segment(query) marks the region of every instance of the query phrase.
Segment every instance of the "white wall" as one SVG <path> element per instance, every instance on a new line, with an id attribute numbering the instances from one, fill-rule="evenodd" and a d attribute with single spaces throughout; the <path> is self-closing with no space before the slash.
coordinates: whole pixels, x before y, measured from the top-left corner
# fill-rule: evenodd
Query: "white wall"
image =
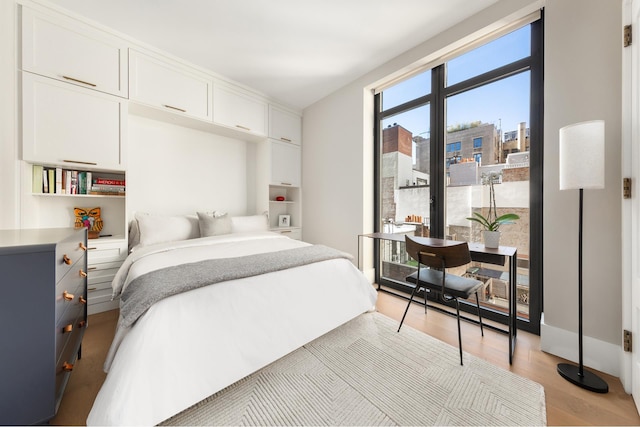
<path id="1" fill-rule="evenodd" d="M 583 291 L 584 323 L 585 347 L 585 364 L 618 375 L 617 363 L 603 357 L 618 357 L 621 338 L 621 207 L 621 141 L 622 1 L 580 0 L 548 0 L 546 8 L 545 73 L 545 88 L 544 221 L 544 325 L 541 332 L 543 349 L 577 361 L 577 347 L 575 333 L 567 340 L 564 331 L 577 332 L 577 293 L 578 191 L 558 191 L 558 132 L 560 128 L 571 123 L 594 119 L 604 119 L 606 128 L 605 190 L 585 190 L 584 201 Z M 610 351 L 605 356 L 598 353 L 608 347 Z"/>
<path id="2" fill-rule="evenodd" d="M 15 12 L 16 6 L 15 1 L 2 0 L 0 4 L 0 61 L 0 120 L 0 184 L 0 201 L 2 206 L 0 210 L 0 229 L 11 229 L 19 226 L 19 198 L 20 186 L 19 182 L 20 170 L 20 165 L 18 161 L 17 120 L 16 97 L 17 90 L 16 79 L 16 33 Z"/>
<path id="3" fill-rule="evenodd" d="M 586 198 L 586 228 L 591 234 L 584 254 L 591 259 L 587 270 L 589 281 L 585 286 L 585 335 L 593 337 L 596 345 L 617 360 L 619 347 L 621 299 L 620 250 L 620 171 L 621 0 L 549 0 L 545 1 L 503 0 L 465 21 L 412 49 L 304 110 L 303 178 L 305 193 L 303 207 L 306 240 L 329 245 L 356 254 L 358 233 L 372 232 L 373 203 L 371 195 L 373 182 L 372 169 L 366 170 L 362 163 L 370 160 L 373 143 L 373 126 L 372 93 L 368 90 L 384 79 L 438 58 L 443 53 L 546 5 L 545 88 L 544 229 L 544 299 L 547 330 L 562 333 L 542 335 L 543 345 L 561 338 L 570 350 L 567 354 L 555 348 L 547 347 L 551 351 L 577 360 L 577 307 L 575 253 L 577 249 L 577 195 L 558 192 L 557 136 L 559 127 L 581 120 L 604 118 L 607 123 L 607 188 L 598 192 L 588 190 Z M 592 367 L 617 374 L 617 363 L 597 357 L 586 359 Z"/>
<path id="4" fill-rule="evenodd" d="M 204 211 L 221 210 L 234 215 L 246 214 L 247 207 L 247 142 L 137 116 L 129 115 L 128 122 L 127 209 L 131 218 L 131 212 L 140 211 L 170 215 L 179 214 L 195 214 L 197 210 Z"/>

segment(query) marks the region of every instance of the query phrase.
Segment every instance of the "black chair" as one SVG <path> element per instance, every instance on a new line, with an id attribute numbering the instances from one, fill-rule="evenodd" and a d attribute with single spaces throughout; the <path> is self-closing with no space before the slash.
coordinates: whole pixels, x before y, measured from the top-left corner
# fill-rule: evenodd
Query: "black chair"
<path id="1" fill-rule="evenodd" d="M 460 321 L 459 298 L 467 299 L 475 293 L 481 333 L 484 337 L 482 320 L 479 303 L 478 292 L 484 283 L 475 279 L 446 273 L 445 269 L 465 265 L 471 262 L 470 254 L 467 242 L 448 242 L 423 239 L 425 241 L 433 242 L 434 244 L 420 243 L 407 235 L 405 239 L 407 253 L 418 262 L 418 268 L 416 272 L 406 277 L 406 281 L 416 284 L 397 331 L 399 332 L 415 294 L 421 288 L 425 289 L 425 294 L 428 290 L 436 292 L 444 302 L 455 301 L 458 326 L 458 336 L 461 366 L 463 361 Z M 425 311 L 426 309 L 426 296 L 425 298 Z"/>

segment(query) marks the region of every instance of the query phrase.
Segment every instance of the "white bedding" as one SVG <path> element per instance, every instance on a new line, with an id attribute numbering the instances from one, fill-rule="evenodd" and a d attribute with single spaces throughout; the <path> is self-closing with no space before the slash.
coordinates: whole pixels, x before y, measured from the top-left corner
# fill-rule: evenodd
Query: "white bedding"
<path id="1" fill-rule="evenodd" d="M 155 304 L 137 322 L 130 330 L 118 332 L 105 367 L 109 372 L 87 419 L 87 425 L 153 425 L 162 421 L 307 343 L 375 306 L 376 296 L 374 289 L 361 273 L 347 259 L 336 259 L 257 276 L 215 284 L 170 297 Z M 133 252 L 125 262 L 113 282 L 114 294 L 119 294 L 133 278 L 158 268 L 212 258 L 226 258 L 299 247 L 307 244 L 275 233 L 263 232 L 224 235 L 149 246 Z"/>

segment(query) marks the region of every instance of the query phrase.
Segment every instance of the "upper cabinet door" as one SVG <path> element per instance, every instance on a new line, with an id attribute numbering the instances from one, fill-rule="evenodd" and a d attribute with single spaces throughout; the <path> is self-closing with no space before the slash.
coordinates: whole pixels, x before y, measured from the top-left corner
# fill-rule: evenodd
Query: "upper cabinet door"
<path id="1" fill-rule="evenodd" d="M 130 69 L 130 99 L 168 111 L 210 121 L 212 117 L 211 110 L 211 92 L 212 80 L 207 76 L 176 62 L 157 58 L 132 50 L 129 55 Z"/>
<path id="2" fill-rule="evenodd" d="M 301 116 L 279 108 L 273 105 L 269 105 L 269 137 L 274 139 L 299 145 L 301 144 L 302 134 L 302 129 Z"/>
<path id="3" fill-rule="evenodd" d="M 127 48 L 123 41 L 107 33 L 82 23 L 60 16 L 50 16 L 22 6 L 22 69 L 28 71 L 74 84 L 83 87 L 124 97 L 128 96 Z"/>
<path id="4" fill-rule="evenodd" d="M 274 185 L 290 186 L 295 187 L 300 187 L 301 183 L 301 147 L 296 145 L 274 140 L 269 140 L 271 155 L 270 183 Z"/>
<path id="5" fill-rule="evenodd" d="M 22 72 L 22 94 L 23 110 L 22 114 L 23 160 L 34 163 L 63 165 L 69 168 L 92 169 L 124 170 L 125 166 L 123 145 L 123 129 L 126 129 L 127 101 L 119 97 L 95 91 L 91 91 L 34 74 Z"/>
<path id="6" fill-rule="evenodd" d="M 267 136 L 268 104 L 263 100 L 246 92 L 217 83 L 214 84 L 213 105 L 213 120 L 215 124 L 224 126 L 241 131 L 263 136 Z"/>

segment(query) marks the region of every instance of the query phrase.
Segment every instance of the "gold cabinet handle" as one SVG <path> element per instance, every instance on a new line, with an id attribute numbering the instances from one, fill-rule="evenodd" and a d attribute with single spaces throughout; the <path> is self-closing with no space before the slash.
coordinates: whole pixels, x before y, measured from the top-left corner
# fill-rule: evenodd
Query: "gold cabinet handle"
<path id="1" fill-rule="evenodd" d="M 80 277 L 87 277 L 87 273 L 85 272 L 81 269 L 80 268 L 79 273 Z"/>
<path id="2" fill-rule="evenodd" d="M 74 299 L 74 295 L 70 293 L 69 293 L 65 290 L 63 293 L 63 298 L 67 301 L 72 301 Z"/>
<path id="3" fill-rule="evenodd" d="M 70 265 L 72 264 L 72 260 L 65 254 L 63 256 L 63 260 L 65 264 Z"/>
<path id="4" fill-rule="evenodd" d="M 292 142 L 292 140 L 288 138 L 282 137 L 280 137 L 281 140 L 285 142 Z"/>
<path id="5" fill-rule="evenodd" d="M 179 111 L 185 113 L 187 110 L 177 107 L 165 104 L 162 105 L 166 108 L 167 108 Z"/>
<path id="6" fill-rule="evenodd" d="M 74 365 L 65 361 L 62 366 L 62 370 L 65 371 L 72 371 L 74 366 Z"/>
<path id="7" fill-rule="evenodd" d="M 85 243 L 80 242 L 79 244 L 79 248 L 84 251 L 87 251 L 87 247 L 83 244 Z"/>
<path id="8" fill-rule="evenodd" d="M 251 131 L 251 129 L 247 127 L 240 125 L 236 124 L 235 126 L 238 128 L 248 131 Z"/>
<path id="9" fill-rule="evenodd" d="M 71 324 L 67 324 L 69 325 L 64 326 L 62 330 L 63 333 L 67 333 L 72 332 L 73 328 L 73 325 Z"/>
<path id="10" fill-rule="evenodd" d="M 97 270 L 97 267 L 88 267 L 87 269 L 88 273 L 90 271 Z"/>
<path id="11" fill-rule="evenodd" d="M 81 328 L 85 327 L 86 323 L 87 322 L 83 320 L 79 322 L 78 323 L 78 327 Z"/>
<path id="12" fill-rule="evenodd" d="M 91 165 L 96 166 L 98 164 L 94 162 L 79 161 L 77 160 L 70 160 L 66 159 L 62 161 L 68 163 L 75 163 L 80 164 Z"/>
<path id="13" fill-rule="evenodd" d="M 97 290 L 97 287 L 92 287 L 88 288 L 88 290 L 89 292 Z"/>
<path id="14" fill-rule="evenodd" d="M 85 304 L 87 303 L 86 299 L 82 296 L 79 297 L 79 301 L 81 304 Z"/>
<path id="15" fill-rule="evenodd" d="M 68 76 L 63 75 L 62 77 L 67 80 L 73 81 L 79 83 L 87 85 L 92 87 L 96 87 L 96 84 L 95 84 L 81 80 Z"/>
<path id="16" fill-rule="evenodd" d="M 291 186 L 293 184 L 291 183 L 285 182 L 281 182 L 281 185 Z"/>

